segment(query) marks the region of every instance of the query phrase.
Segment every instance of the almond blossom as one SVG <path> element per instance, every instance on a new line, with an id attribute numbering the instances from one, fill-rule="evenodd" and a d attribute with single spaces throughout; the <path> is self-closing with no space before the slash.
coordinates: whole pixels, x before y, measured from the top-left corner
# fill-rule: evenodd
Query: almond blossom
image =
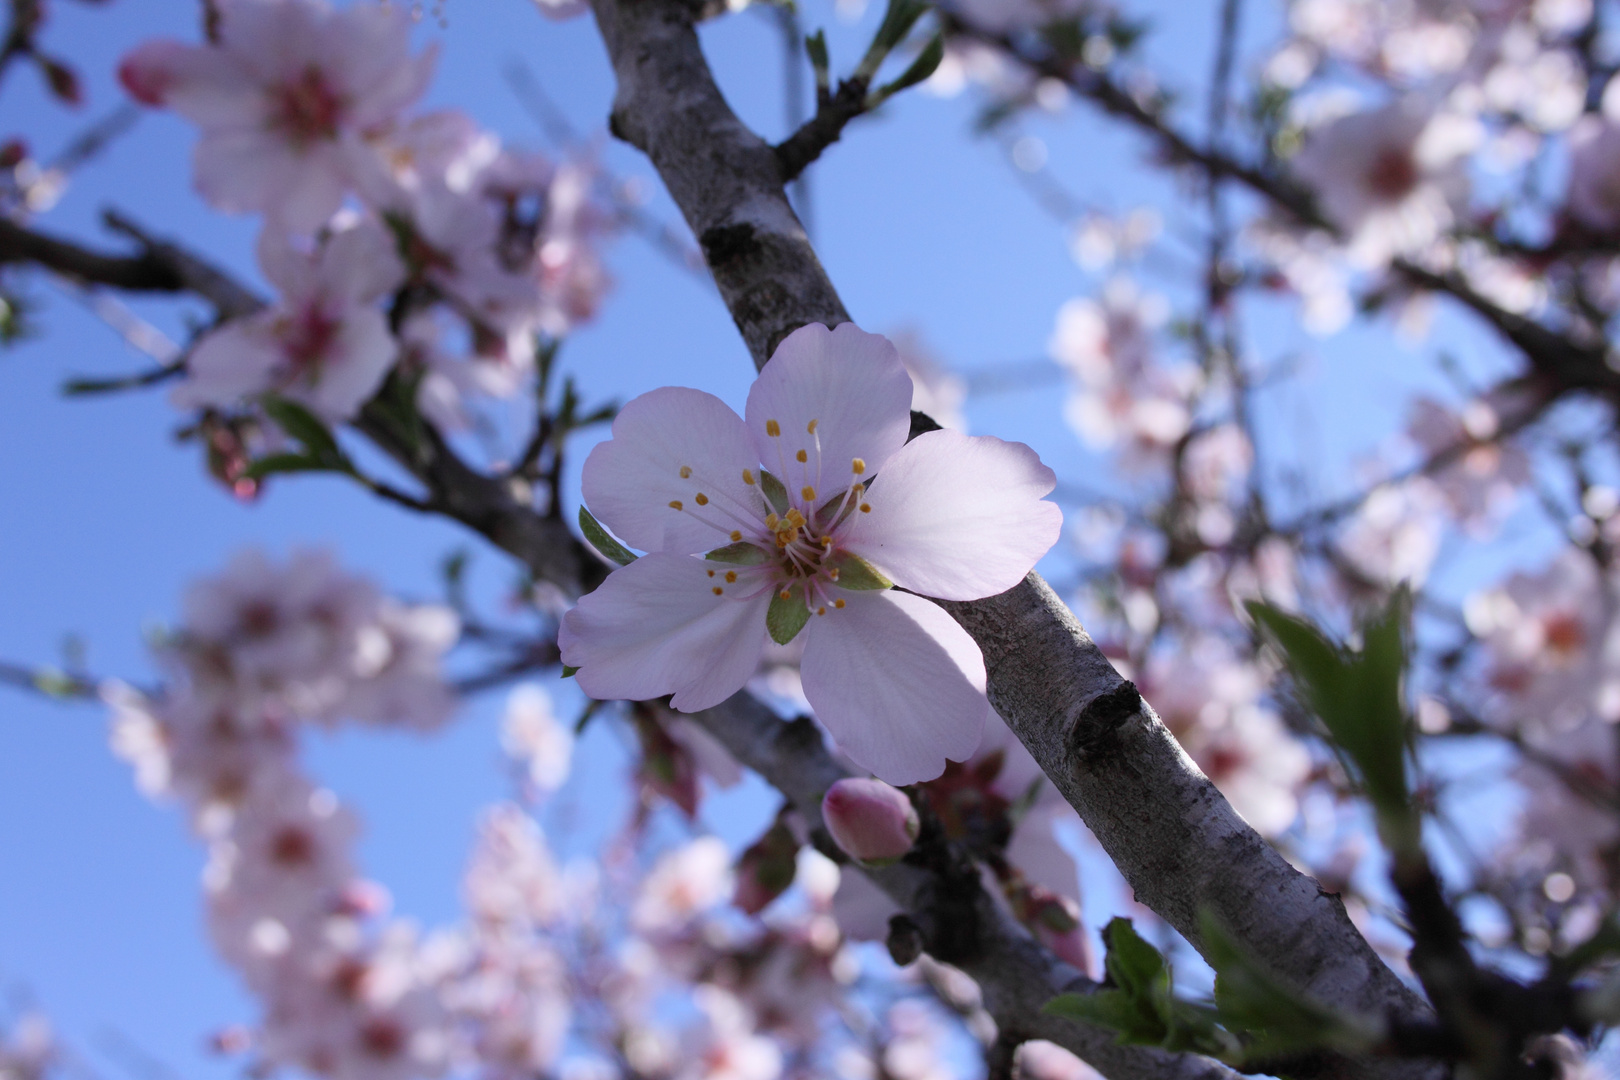
<path id="1" fill-rule="evenodd" d="M 1399 99 L 1383 107 L 1339 117 L 1312 131 L 1294 162 L 1297 174 L 1314 188 L 1323 215 L 1344 234 L 1351 262 L 1365 268 L 1379 268 L 1398 256 L 1414 254 L 1439 237 L 1454 222 L 1457 209 L 1466 193 L 1465 156 L 1476 147 L 1480 135 L 1477 121 L 1456 112 L 1440 110 L 1415 96 Z"/>
<path id="2" fill-rule="evenodd" d="M 200 339 L 187 361 L 187 376 L 170 397 L 176 406 L 229 408 L 262 393 L 273 392 L 298 402 L 329 423 L 350 419 L 375 394 L 400 351 L 377 301 L 403 280 L 403 270 L 388 232 L 375 221 L 363 220 L 334 233 L 311 253 L 293 247 L 284 235 L 266 230 L 257 246 L 262 271 L 283 295 L 279 305 L 231 322 Z"/>
<path id="3" fill-rule="evenodd" d="M 263 212 L 292 231 L 310 233 L 338 211 L 346 194 L 378 167 L 373 144 L 424 91 L 435 61 L 431 51 L 412 57 L 409 50 L 411 20 L 404 8 L 364 4 L 337 12 L 320 0 L 220 0 L 209 9 L 217 15 L 217 42 L 196 47 L 165 39 L 146 43 L 125 58 L 118 72 L 125 87 L 142 104 L 170 107 L 200 127 L 202 135 L 194 154 L 195 186 L 212 204 L 232 212 Z"/>
<path id="4" fill-rule="evenodd" d="M 598 699 L 648 699 L 672 693 L 675 709 L 700 712 L 738 691 L 758 668 L 767 633 L 781 643 L 806 632 L 802 677 L 806 697 L 846 754 L 890 783 L 905 784 L 940 774 L 947 758 L 961 760 L 976 748 L 987 710 L 983 661 L 974 642 L 943 610 L 921 597 L 971 601 L 1015 586 L 1059 537 L 1061 512 L 1043 499 L 1056 479 L 1026 445 L 942 430 L 907 442 L 913 385 L 891 343 L 846 323 L 833 331 L 814 323 L 786 337 L 749 392 L 745 420 L 709 393 L 671 386 L 631 400 L 584 466 L 583 495 L 605 525 L 648 554 L 622 568 L 564 617 L 559 638 L 564 662 L 577 668 L 580 687 Z"/>

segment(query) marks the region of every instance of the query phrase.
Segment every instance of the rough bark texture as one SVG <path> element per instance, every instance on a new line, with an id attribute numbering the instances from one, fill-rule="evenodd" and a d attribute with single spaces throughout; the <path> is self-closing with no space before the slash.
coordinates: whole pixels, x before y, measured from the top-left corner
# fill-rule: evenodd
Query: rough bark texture
<path id="1" fill-rule="evenodd" d="M 1056 595 L 1033 573 L 1023 584 L 996 598 L 947 606 L 984 650 L 993 704 L 1102 842 L 1140 898 L 1201 949 L 1200 911 L 1209 910 L 1279 977 L 1326 1003 L 1370 1014 L 1426 1015 L 1428 1007 L 1390 971 L 1351 925 L 1339 900 L 1297 871 L 1236 814 L 1134 691 L 1119 694 L 1123 680 Z M 647 152 L 703 245 L 757 367 L 786 332 L 810 321 L 839 322 L 848 317 L 789 207 L 768 146 L 737 120 L 712 79 L 693 27 L 693 9 L 681 0 L 592 0 L 619 82 L 613 115 L 615 132 Z M 1366 1071 L 1397 1076 L 1414 1068 L 1386 1063 Z"/>
<path id="2" fill-rule="evenodd" d="M 862 871 L 918 924 L 924 946 L 932 956 L 960 967 L 980 984 L 985 1004 L 1006 1043 L 1045 1038 L 1071 1051 L 1114 1080 L 1238 1080 L 1238 1074 L 1209 1058 L 1117 1044 L 1113 1031 L 1040 1014 L 1041 1007 L 1058 993 L 1091 991 L 1096 985 L 1032 940 L 991 900 L 970 861 L 939 838 L 925 834 L 917 849 L 902 862 L 880 869 Z M 830 785 L 848 774 L 827 753 L 819 730 L 806 719 L 784 724 L 753 698 L 741 694 L 695 718 L 744 763 L 781 791 L 814 830 L 824 830 L 820 815 L 821 799 Z"/>
<path id="3" fill-rule="evenodd" d="M 610 121 L 613 133 L 649 155 L 699 242 L 723 298 L 757 364 L 762 366 L 785 335 L 810 321 L 834 325 L 850 321 L 785 194 L 783 168 L 775 149 L 741 123 L 716 88 L 692 27 L 698 6 L 679 1 L 651 2 L 597 4 L 596 15 L 619 84 Z"/>

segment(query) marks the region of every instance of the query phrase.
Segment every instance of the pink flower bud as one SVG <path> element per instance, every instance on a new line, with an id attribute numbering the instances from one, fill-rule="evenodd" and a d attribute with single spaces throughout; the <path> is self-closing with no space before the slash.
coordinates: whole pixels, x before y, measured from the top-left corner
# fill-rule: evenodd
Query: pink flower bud
<path id="1" fill-rule="evenodd" d="M 839 781 L 830 788 L 823 800 L 822 811 L 827 828 L 841 849 L 858 861 L 870 865 L 883 865 L 895 861 L 909 851 L 918 834 L 920 825 L 917 813 L 903 792 L 879 780 L 847 778 Z"/>

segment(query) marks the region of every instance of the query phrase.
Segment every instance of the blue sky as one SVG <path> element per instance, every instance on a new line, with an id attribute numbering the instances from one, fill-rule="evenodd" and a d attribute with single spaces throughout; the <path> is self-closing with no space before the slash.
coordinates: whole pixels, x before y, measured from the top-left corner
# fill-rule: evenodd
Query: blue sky
<path id="1" fill-rule="evenodd" d="M 0 658 L 50 663 L 67 634 L 80 637 L 95 672 L 150 679 L 141 628 L 174 618 L 184 583 L 251 543 L 276 551 L 317 543 L 406 596 L 433 596 L 437 562 L 454 547 L 474 549 L 478 595 L 492 599 L 511 578 L 510 564 L 447 524 L 407 515 L 334 478 L 278 482 L 259 504 L 238 505 L 204 477 L 196 450 L 170 438 L 180 418 L 159 392 L 67 401 L 58 390 L 69 375 L 123 373 L 146 364 L 77 305 L 39 282 L 41 338 L 0 355 Z M 146 803 L 106 747 L 104 715 L 0 690 L 0 1002 L 33 1000 L 61 1024 L 88 1067 L 113 1078 L 128 1072 L 113 1048 L 125 1041 L 190 1080 L 222 1075 L 229 1066 L 202 1051 L 207 1031 L 252 1017 L 252 1006 L 206 945 L 199 919 L 202 854 L 174 810 Z M 965 369 L 1040 357 L 1060 303 L 1096 285 L 1070 259 L 1062 229 L 1021 191 L 996 142 L 972 137 L 973 96 L 947 100 L 912 92 L 852 129 L 812 172 L 819 253 L 856 319 L 869 330 L 919 329 L 944 362 Z M 313 740 L 310 768 L 364 816 L 363 867 L 395 892 L 397 910 L 434 924 L 457 917 L 457 883 L 478 809 L 508 792 L 494 739 L 499 697 L 470 701 L 460 721 L 432 738 L 364 735 Z M 613 86 L 591 22 L 549 23 L 525 0 L 447 0 L 445 29 L 426 21 L 419 35 L 443 48 L 430 103 L 461 106 L 514 143 L 546 146 L 502 77 L 509 62 L 524 61 L 575 125 L 601 139 L 603 160 L 615 174 L 645 178 L 652 213 L 680 225 L 645 161 L 601 132 Z M 753 372 L 728 316 L 710 289 L 629 235 L 608 252 L 617 285 L 598 320 L 567 343 L 562 359 L 590 399 L 624 398 L 669 382 L 701 386 L 740 406 Z M 1254 318 L 1265 356 L 1303 347 L 1318 356 L 1296 386 L 1266 405 L 1281 459 L 1301 460 L 1309 430 L 1313 472 L 1342 486 L 1351 449 L 1368 447 L 1399 423 L 1391 405 L 1413 381 L 1412 357 L 1383 332 L 1354 332 L 1322 349 L 1303 336 L 1280 304 Z M 214 214 L 189 192 L 190 129 L 171 116 L 152 115 L 84 171 L 42 226 L 111 245 L 96 219 L 111 204 L 252 278 L 253 221 Z M 81 70 L 89 104 L 73 115 L 44 98 L 31 71 L 13 71 L 0 94 L 0 137 L 23 132 L 43 154 L 122 99 L 110 75 L 121 53 L 151 35 L 194 36 L 195 5 L 187 0 L 123 0 L 104 6 L 56 3 L 45 41 Z M 1139 165 L 1140 141 L 1081 107 L 1027 125 L 1050 144 L 1053 169 L 1073 191 L 1107 209 L 1154 203 L 1173 232 L 1195 222 L 1186 195 Z M 721 83 L 745 119 L 771 138 L 783 135 L 779 40 L 770 20 L 744 13 L 704 31 Z M 969 409 L 974 430 L 1029 441 L 1067 478 L 1118 488 L 1060 424 L 1055 385 L 978 400 Z M 1153 50 L 1160 70 L 1189 73 L 1184 90 L 1201 86 L 1217 4 L 1162 1 Z M 859 33 L 813 1 L 806 23 L 828 25 L 835 65 L 848 70 L 865 44 Z M 574 808 L 577 848 L 619 821 L 623 807 L 582 799 Z M 611 779 L 624 765 L 619 741 L 598 725 L 584 752 L 591 775 Z M 711 811 L 713 821 L 756 820 L 768 797 L 752 785 Z M 1480 336 L 1443 320 L 1440 335 L 1486 367 L 1499 352 Z M 144 301 L 136 308 L 178 335 L 188 305 Z"/>

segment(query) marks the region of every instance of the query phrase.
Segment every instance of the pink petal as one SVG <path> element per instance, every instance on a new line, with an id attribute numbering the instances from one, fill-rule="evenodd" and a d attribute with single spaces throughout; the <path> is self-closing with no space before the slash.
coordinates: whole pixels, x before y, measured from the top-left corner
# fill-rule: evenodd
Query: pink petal
<path id="1" fill-rule="evenodd" d="M 626 404 L 612 425 L 612 439 L 597 445 L 587 458 L 582 475 L 582 495 L 591 512 L 630 546 L 646 551 L 701 552 L 730 543 L 729 532 L 742 526 L 725 511 L 762 523 L 762 498 L 743 479 L 744 469 L 757 472 L 758 462 L 743 421 L 717 397 L 698 390 L 669 386 L 642 395 Z M 710 501 L 705 507 L 697 504 L 700 493 Z"/>
<path id="2" fill-rule="evenodd" d="M 970 437 L 949 430 L 923 434 L 895 454 L 883 467 L 868 495 L 871 512 L 853 514 L 839 545 L 863 557 L 903 588 L 941 599 L 971 600 L 999 594 L 1019 583 L 1059 538 L 1063 516 L 1057 506 L 1041 498 L 1055 487 L 1055 476 L 1028 446 L 991 437 Z"/>
<path id="3" fill-rule="evenodd" d="M 821 324 L 806 324 L 783 340 L 751 389 L 746 406 L 746 419 L 761 461 L 768 470 L 779 473 L 791 492 L 809 484 L 825 495 L 847 488 L 852 479 L 851 460 L 861 458 L 868 476 L 904 444 L 909 430 L 913 384 L 890 341 L 846 323 L 831 331 Z M 769 420 L 779 423 L 780 438 L 768 435 Z M 809 461 L 801 466 L 794 457 L 804 449 Z M 807 431 L 812 420 L 817 424 L 814 436 Z"/>
<path id="4" fill-rule="evenodd" d="M 398 355 L 398 345 L 382 312 L 373 308 L 355 308 L 345 313 L 332 341 L 311 372 L 312 379 L 302 379 L 287 388 L 287 395 L 305 404 L 315 414 L 332 423 L 350 420 L 377 391 Z"/>
<path id="5" fill-rule="evenodd" d="M 988 710 L 985 668 L 977 645 L 947 613 L 926 599 L 892 591 L 845 594 L 847 606 L 810 619 L 802 668 L 803 689 L 816 714 L 849 757 L 890 784 L 904 785 L 939 776 L 948 760 L 966 760 L 977 747 Z"/>
<path id="6" fill-rule="evenodd" d="M 746 600 L 747 585 L 724 586 L 724 568 L 708 561 L 683 555 L 654 552 L 618 570 L 564 616 L 558 637 L 564 664 L 578 667 L 577 679 L 582 691 L 599 700 L 646 700 L 674 692 L 674 708 L 695 712 L 716 705 L 738 691 L 757 668 L 765 637 L 765 611 L 769 601 L 768 590 Z M 714 595 L 716 585 L 725 589 L 724 595 Z"/>
<path id="7" fill-rule="evenodd" d="M 269 389 L 282 354 L 273 329 L 274 313 L 268 313 L 231 322 L 201 338 L 188 357 L 186 378 L 171 393 L 172 404 L 185 409 L 211 406 L 230 407 L 249 397 Z"/>

